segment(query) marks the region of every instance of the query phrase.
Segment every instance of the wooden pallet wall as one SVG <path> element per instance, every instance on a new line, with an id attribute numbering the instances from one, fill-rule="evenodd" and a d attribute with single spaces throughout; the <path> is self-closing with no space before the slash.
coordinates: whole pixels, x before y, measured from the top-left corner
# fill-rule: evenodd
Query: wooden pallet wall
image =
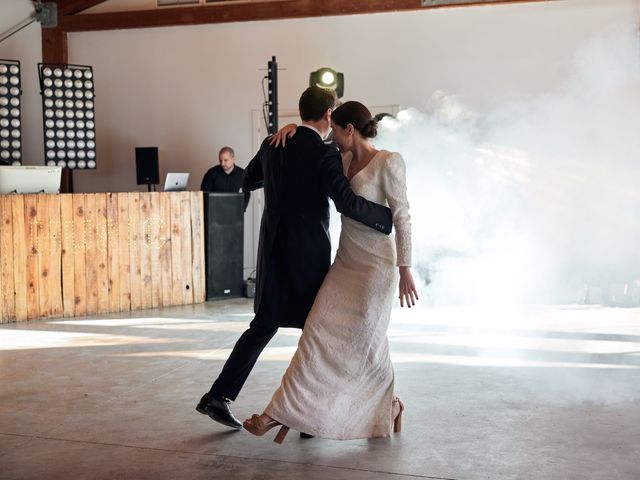
<path id="1" fill-rule="evenodd" d="M 202 192 L 120 193 L 40 195 L 0 195 L 0 323 L 45 318 L 80 316 L 203 302 L 205 298 L 204 219 Z"/>

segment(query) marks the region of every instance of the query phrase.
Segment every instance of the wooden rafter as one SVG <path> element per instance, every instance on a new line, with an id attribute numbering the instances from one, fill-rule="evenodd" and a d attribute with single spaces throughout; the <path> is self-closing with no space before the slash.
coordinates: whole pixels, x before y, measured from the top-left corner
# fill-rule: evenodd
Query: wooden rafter
<path id="1" fill-rule="evenodd" d="M 260 2 L 226 3 L 135 11 L 59 16 L 59 27 L 68 32 L 158 27 L 280 19 L 375 13 L 395 11 L 422 10 L 422 9 L 516 3 L 527 3 L 557 0 L 341 0 L 273 0 Z M 91 1 L 67 0 L 71 4 L 95 4 L 100 2 Z"/>
<path id="2" fill-rule="evenodd" d="M 64 64 L 68 63 L 68 57 L 67 32 L 58 28 L 42 28 L 42 55 L 43 63 Z"/>
<path id="3" fill-rule="evenodd" d="M 72 15 L 81 12 L 99 4 L 103 3 L 107 0 L 57 0 L 58 10 L 58 16 Z"/>

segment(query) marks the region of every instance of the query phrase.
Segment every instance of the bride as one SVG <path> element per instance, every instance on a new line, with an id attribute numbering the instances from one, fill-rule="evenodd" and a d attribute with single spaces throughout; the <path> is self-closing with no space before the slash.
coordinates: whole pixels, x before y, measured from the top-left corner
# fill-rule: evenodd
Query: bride
<path id="1" fill-rule="evenodd" d="M 243 423 L 244 428 L 255 435 L 262 435 L 275 426 L 282 426 L 274 441 L 281 443 L 290 428 L 318 437 L 341 440 L 390 436 L 391 430 L 400 431 L 403 405 L 394 394 L 394 374 L 389 354 L 387 334 L 395 288 L 399 279 L 400 306 L 413 306 L 418 297 L 411 271 L 411 237 L 409 207 L 406 194 L 405 164 L 400 154 L 377 149 L 368 141 L 377 134 L 377 124 L 366 107 L 359 102 L 348 101 L 332 112 L 332 125 L 335 141 L 343 154 L 344 171 L 355 193 L 375 202 L 389 206 L 392 211 L 396 239 L 372 230 L 344 216 L 336 258 L 324 280 L 307 319 L 295 354 L 270 402 L 261 415 L 255 414 Z M 282 139 L 286 138 L 286 127 L 279 133 Z"/>

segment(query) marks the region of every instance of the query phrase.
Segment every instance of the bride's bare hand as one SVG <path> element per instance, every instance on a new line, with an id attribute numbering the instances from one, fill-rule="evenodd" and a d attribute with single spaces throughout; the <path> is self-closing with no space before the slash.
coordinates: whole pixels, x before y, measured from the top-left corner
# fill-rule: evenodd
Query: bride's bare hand
<path id="1" fill-rule="evenodd" d="M 405 267 L 400 267 L 399 296 L 401 306 L 402 308 L 406 302 L 407 307 L 411 308 L 419 298 L 411 272 L 410 267 L 403 266 Z"/>
<path id="2" fill-rule="evenodd" d="M 294 136 L 296 132 L 297 124 L 290 123 L 281 128 L 281 129 L 272 136 L 269 142 L 270 145 L 276 147 L 281 146 L 285 148 L 286 140 Z"/>

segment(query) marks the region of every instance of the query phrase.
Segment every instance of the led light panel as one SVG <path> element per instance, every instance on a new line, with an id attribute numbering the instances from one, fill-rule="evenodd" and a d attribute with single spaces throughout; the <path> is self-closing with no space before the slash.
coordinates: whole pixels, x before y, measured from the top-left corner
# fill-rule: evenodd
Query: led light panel
<path id="1" fill-rule="evenodd" d="M 95 100 L 93 72 L 91 66 L 71 65 L 59 65 L 39 64 L 39 74 L 43 107 L 43 115 L 45 154 L 45 165 L 56 166 L 72 169 L 96 169 L 95 114 Z"/>
<path id="2" fill-rule="evenodd" d="M 21 70 L 19 61 L 11 60 L 0 60 L 0 160 L 15 165 L 21 165 L 22 161 L 21 94 Z"/>

